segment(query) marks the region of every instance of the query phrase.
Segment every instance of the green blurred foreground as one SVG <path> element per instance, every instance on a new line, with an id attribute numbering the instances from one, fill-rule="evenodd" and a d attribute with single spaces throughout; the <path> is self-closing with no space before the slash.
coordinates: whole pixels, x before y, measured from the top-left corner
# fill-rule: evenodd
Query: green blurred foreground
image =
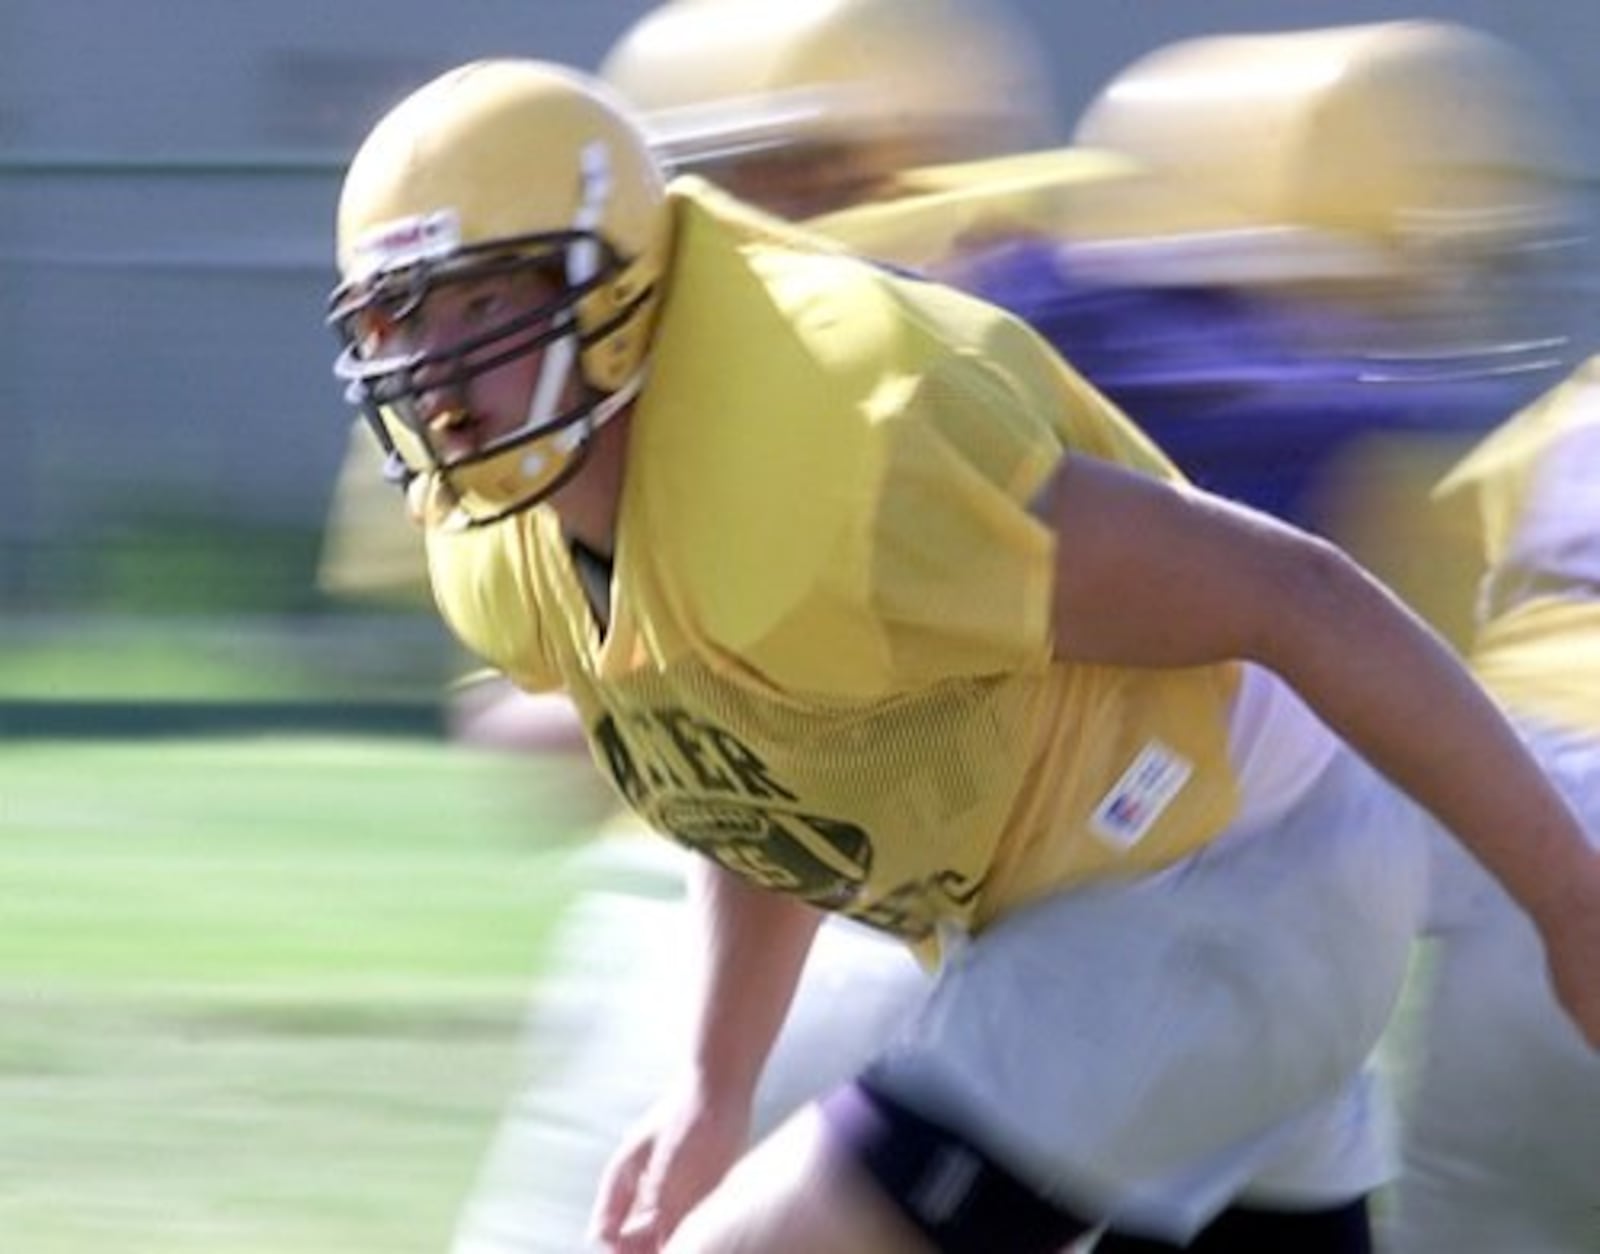
<path id="1" fill-rule="evenodd" d="M 327 739 L 0 743 L 0 1248 L 11 1254 L 190 1254 L 353 1254 L 440 1250 L 515 1073 L 520 1020 L 543 940 L 563 897 L 562 841 L 580 825 L 549 765 L 463 751 L 430 741 Z"/>

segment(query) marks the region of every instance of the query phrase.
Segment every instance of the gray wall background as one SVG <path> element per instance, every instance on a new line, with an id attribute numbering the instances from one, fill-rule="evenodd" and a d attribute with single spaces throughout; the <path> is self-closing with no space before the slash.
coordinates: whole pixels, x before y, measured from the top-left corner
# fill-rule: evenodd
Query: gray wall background
<path id="1" fill-rule="evenodd" d="M 593 67 L 618 33 L 650 6 L 641 0 L 272 0 L 0 0 L 0 503 L 0 614 L 74 603 L 100 560 L 151 515 L 202 528 L 220 520 L 243 526 L 314 528 L 322 518 L 348 420 L 328 373 L 333 341 L 320 322 L 330 271 L 331 220 L 341 164 L 370 125 L 403 90 L 451 64 L 481 54 L 521 51 Z M 1411 16 L 1451 17 L 1502 35 L 1540 59 L 1581 118 L 1591 166 L 1600 169 L 1600 7 L 1591 0 L 1296 0 L 1015 0 L 1053 60 L 1061 135 L 1105 79 L 1140 54 L 1175 38 L 1231 30 L 1266 30 Z M 233 575 L 248 581 L 255 550 L 240 546 Z"/>

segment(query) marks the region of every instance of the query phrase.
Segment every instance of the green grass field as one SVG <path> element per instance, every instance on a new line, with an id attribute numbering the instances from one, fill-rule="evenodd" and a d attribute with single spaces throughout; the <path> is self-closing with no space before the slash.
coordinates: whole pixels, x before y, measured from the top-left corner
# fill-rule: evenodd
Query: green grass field
<path id="1" fill-rule="evenodd" d="M 446 1248 L 449 1232 L 523 1062 L 521 1024 L 545 940 L 576 883 L 568 854 L 591 819 L 586 792 L 564 792 L 556 764 L 474 752 L 423 739 L 305 737 L 0 743 L 0 1250 L 4 1254 L 433 1254 Z M 1387 1060 L 1401 1089 L 1409 1018 L 1401 1014 Z"/>
<path id="2" fill-rule="evenodd" d="M 290 738 L 102 743 L 0 742 L 0 1248 L 11 1254 L 190 1254 L 391 1254 L 440 1250 L 517 1067 L 518 1029 L 544 937 L 563 901 L 564 842 L 581 824 L 547 765 L 459 750 L 427 741 Z"/>

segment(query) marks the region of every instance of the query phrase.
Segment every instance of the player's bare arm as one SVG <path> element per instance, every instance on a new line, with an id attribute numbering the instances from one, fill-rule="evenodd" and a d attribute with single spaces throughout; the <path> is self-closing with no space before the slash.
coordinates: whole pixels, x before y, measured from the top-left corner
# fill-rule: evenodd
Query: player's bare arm
<path id="1" fill-rule="evenodd" d="M 690 896 L 705 932 L 698 1002 L 702 1014 L 695 1028 L 692 1067 L 716 1093 L 747 1103 L 753 1095 L 762 1067 L 787 1010 L 821 919 L 821 912 L 798 899 L 760 888 L 704 859 L 697 859 L 690 875 Z"/>
<path id="2" fill-rule="evenodd" d="M 595 1236 L 622 1254 L 648 1254 L 660 1248 L 686 1215 L 714 1188 L 747 1145 L 755 1086 L 789 1007 L 822 915 L 805 903 L 749 884 L 705 859 L 697 859 L 690 873 L 690 898 L 704 932 L 700 973 L 694 991 L 696 1012 L 688 1063 L 678 1083 L 616 1155 L 602 1184 L 593 1225 Z"/>
<path id="3" fill-rule="evenodd" d="M 1438 638 L 1359 567 L 1330 545 L 1259 515 L 1187 488 L 1173 487 L 1086 457 L 1068 457 L 1041 491 L 1033 508 L 1058 537 L 1052 616 L 1056 654 L 1064 659 L 1136 666 L 1183 666 L 1233 657 L 1255 661 L 1281 674 L 1333 729 L 1446 823 L 1522 904 L 1541 929 L 1562 998 L 1591 1041 L 1600 1043 L 1600 992 L 1592 973 L 1600 968 L 1600 867 L 1569 808 L 1547 781 L 1497 709 Z"/>

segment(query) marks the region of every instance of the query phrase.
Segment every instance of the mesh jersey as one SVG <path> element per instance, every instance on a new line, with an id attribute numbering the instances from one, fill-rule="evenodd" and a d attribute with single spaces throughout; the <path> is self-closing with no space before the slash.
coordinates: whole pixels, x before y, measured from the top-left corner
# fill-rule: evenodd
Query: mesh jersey
<path id="1" fill-rule="evenodd" d="M 1473 665 L 1484 683 L 1518 715 L 1590 735 L 1600 735 L 1600 505 L 1595 486 L 1600 480 L 1600 357 L 1594 358 L 1486 439 L 1443 482 L 1437 492 L 1446 502 L 1467 501 L 1475 510 L 1488 570 L 1481 595 L 1482 628 L 1474 650 Z"/>
<path id="2" fill-rule="evenodd" d="M 597 758 L 644 820 L 749 878 L 920 941 L 947 924 L 977 928 L 1012 904 L 1071 881 L 1158 866 L 1212 839 L 1239 811 L 1239 784 L 1229 759 L 1229 714 L 1241 674 L 1237 665 L 1141 671 L 1051 662 L 1049 605 L 1055 542 L 1026 506 L 1063 454 L 1085 453 L 1165 476 L 1176 474 L 1155 448 L 1021 323 L 992 307 L 944 288 L 888 274 L 743 210 L 693 179 L 674 184 L 675 260 L 647 386 L 631 417 L 629 466 L 618 518 L 609 629 L 597 628 L 554 514 L 537 508 L 485 529 L 428 534 L 430 573 L 443 615 L 466 644 L 527 688 L 566 687 L 583 715 Z"/>

